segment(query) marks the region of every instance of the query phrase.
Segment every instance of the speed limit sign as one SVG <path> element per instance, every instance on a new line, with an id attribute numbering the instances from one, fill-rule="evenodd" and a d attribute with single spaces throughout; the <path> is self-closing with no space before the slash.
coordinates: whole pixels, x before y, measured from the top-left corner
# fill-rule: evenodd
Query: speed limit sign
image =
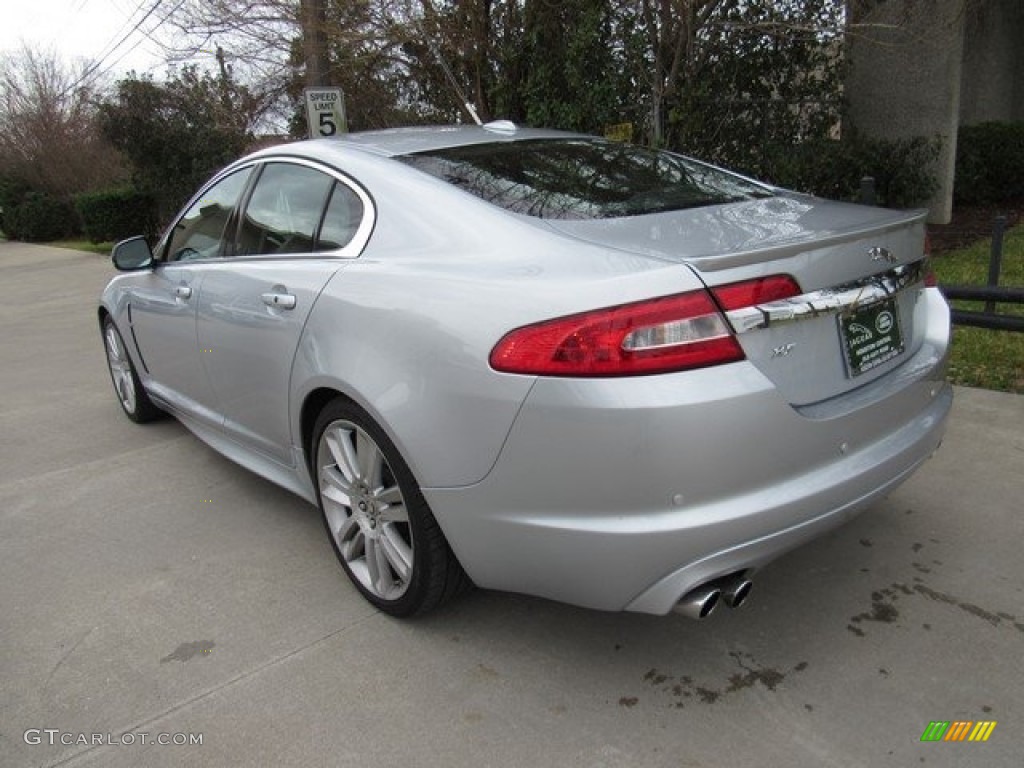
<path id="1" fill-rule="evenodd" d="M 304 91 L 306 103 L 307 120 L 310 138 L 330 137 L 347 131 L 343 91 L 339 88 L 306 88 Z"/>

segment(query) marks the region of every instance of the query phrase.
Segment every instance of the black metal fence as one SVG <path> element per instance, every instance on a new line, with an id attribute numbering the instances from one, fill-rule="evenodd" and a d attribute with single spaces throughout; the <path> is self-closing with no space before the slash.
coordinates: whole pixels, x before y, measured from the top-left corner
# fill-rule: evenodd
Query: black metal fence
<path id="1" fill-rule="evenodd" d="M 983 286 L 962 286 L 940 285 L 940 289 L 948 301 L 956 300 L 984 302 L 985 306 L 983 311 L 953 308 L 951 312 L 953 324 L 1000 330 L 1024 332 L 1024 316 L 1002 314 L 998 313 L 998 304 L 1024 304 L 1024 287 L 999 287 L 1003 256 L 1003 240 L 1007 223 L 1006 216 L 996 216 L 993 222 L 992 236 L 987 284 Z M 861 178 L 860 191 L 860 203 L 867 205 L 876 205 L 875 181 L 871 176 Z"/>
<path id="2" fill-rule="evenodd" d="M 981 286 L 957 286 L 943 285 L 939 286 L 947 300 L 960 300 L 984 302 L 984 310 L 967 310 L 956 308 L 952 309 L 952 319 L 955 324 L 991 329 L 1024 332 L 1024 316 L 1003 314 L 998 312 L 998 304 L 1003 303 L 1024 304 L 1024 287 L 999 287 L 1003 255 L 1003 237 L 1006 226 L 1006 217 L 999 216 L 994 221 L 993 228 L 987 285 Z"/>

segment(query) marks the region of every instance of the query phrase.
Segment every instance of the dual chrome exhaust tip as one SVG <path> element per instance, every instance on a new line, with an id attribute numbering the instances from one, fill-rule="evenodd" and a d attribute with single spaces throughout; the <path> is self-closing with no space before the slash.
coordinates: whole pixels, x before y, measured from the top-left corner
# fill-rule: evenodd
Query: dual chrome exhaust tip
<path id="1" fill-rule="evenodd" d="M 721 601 L 732 608 L 737 608 L 745 602 L 752 588 L 752 581 L 745 576 L 744 572 L 735 574 L 710 581 L 692 590 L 679 600 L 673 608 L 673 612 L 695 619 L 704 619 L 712 613 Z"/>

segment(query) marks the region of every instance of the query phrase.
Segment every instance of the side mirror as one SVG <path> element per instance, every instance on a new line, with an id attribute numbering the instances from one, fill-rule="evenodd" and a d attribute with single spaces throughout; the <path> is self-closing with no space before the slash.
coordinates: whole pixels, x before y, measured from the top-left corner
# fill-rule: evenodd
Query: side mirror
<path id="1" fill-rule="evenodd" d="M 115 268 L 121 271 L 135 271 L 152 268 L 154 264 L 154 259 L 150 246 L 144 237 L 138 236 L 118 242 L 112 249 L 111 257 Z"/>

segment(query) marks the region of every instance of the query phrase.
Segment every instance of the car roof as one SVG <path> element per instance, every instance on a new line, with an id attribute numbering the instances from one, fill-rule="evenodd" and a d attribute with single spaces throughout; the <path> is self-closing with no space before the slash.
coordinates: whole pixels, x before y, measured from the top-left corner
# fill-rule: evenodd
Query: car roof
<path id="1" fill-rule="evenodd" d="M 297 143 L 307 145 L 310 149 L 327 144 L 338 144 L 386 157 L 444 149 L 460 146 L 529 140 L 581 137 L 583 135 L 560 131 L 522 127 L 508 121 L 496 121 L 479 126 L 456 125 L 407 127 L 345 134 L 336 138 L 316 139 Z"/>

